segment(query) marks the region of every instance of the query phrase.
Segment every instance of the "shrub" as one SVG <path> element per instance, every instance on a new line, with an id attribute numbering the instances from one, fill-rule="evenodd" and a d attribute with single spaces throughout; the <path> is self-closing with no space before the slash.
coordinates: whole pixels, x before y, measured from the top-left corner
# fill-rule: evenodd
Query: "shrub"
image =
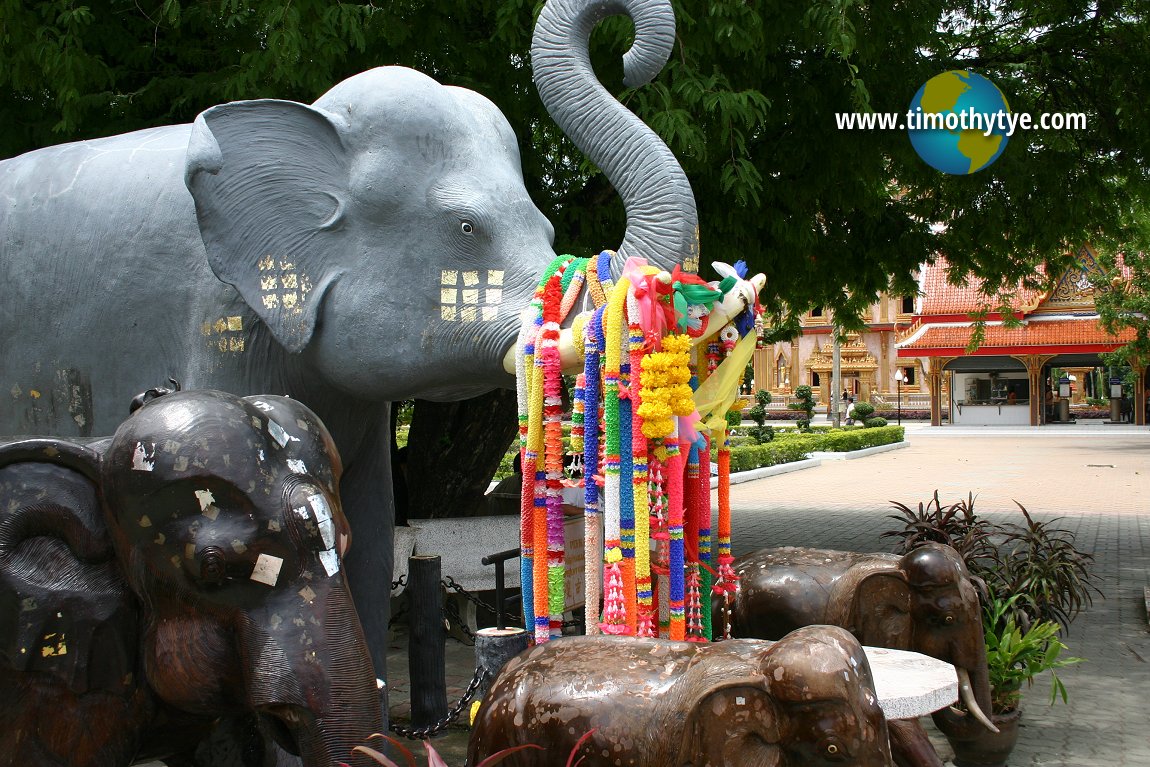
<path id="1" fill-rule="evenodd" d="M 992 567 L 983 577 L 993 592 L 1009 596 L 1017 595 L 1018 599 L 1013 605 L 1014 618 L 1024 629 L 1037 622 L 1050 621 L 1068 627 L 1071 621 L 1092 602 L 1092 593 L 1101 593 L 1093 584 L 1093 556 L 1077 549 L 1074 533 L 1054 526 L 1060 517 L 1044 523 L 1034 520 L 1023 506 L 1016 502 L 1026 523 L 1010 523 L 999 526 L 1001 540 L 996 548 Z"/>
<path id="2" fill-rule="evenodd" d="M 732 448 L 730 457 L 731 471 L 738 472 L 802 460 L 806 458 L 807 453 L 814 449 L 806 440 L 780 440 L 764 444 L 736 448 Z"/>
<path id="3" fill-rule="evenodd" d="M 763 424 L 767 416 L 766 405 L 770 404 L 772 396 L 768 391 L 759 389 L 755 394 L 756 404 L 749 410 L 749 416 L 757 425 L 749 430 L 749 434 L 757 440 L 760 444 L 770 442 L 774 437 L 774 427 Z"/>
<path id="4" fill-rule="evenodd" d="M 1091 604 L 1093 595 L 1101 593 L 1093 583 L 1097 576 L 1091 569 L 1093 555 L 1077 549 L 1073 532 L 1054 526 L 1060 519 L 1043 522 L 1034 520 L 1023 505 L 1016 503 L 1026 522 L 995 524 L 974 514 L 974 497 L 943 508 L 936 492 L 932 502 L 920 503 L 917 512 L 900 503 L 893 503 L 899 514 L 890 515 L 902 523 L 902 528 L 885 532 L 883 536 L 900 538 L 899 554 L 931 541 L 951 545 L 961 554 L 971 574 L 983 580 L 990 591 L 1009 603 L 1009 616 L 1024 632 L 1037 622 L 1050 621 L 1067 628 L 1076 615 Z"/>
<path id="5" fill-rule="evenodd" d="M 904 434 L 902 427 L 892 426 L 880 429 L 852 430 L 831 430 L 821 429 L 812 433 L 782 433 L 776 436 L 775 440 L 766 444 L 731 448 L 731 471 L 736 472 L 802 460 L 812 451 L 843 452 L 902 441 Z"/>
<path id="6" fill-rule="evenodd" d="M 901 419 L 905 421 L 910 420 L 929 421 L 931 417 L 929 409 L 915 409 L 909 408 L 904 404 L 901 410 Z M 886 418 L 888 421 L 894 420 L 900 411 L 893 407 L 886 406 L 876 410 L 875 415 Z M 942 414 L 943 420 L 948 420 L 948 415 L 947 410 L 943 407 Z"/>
<path id="7" fill-rule="evenodd" d="M 809 429 L 815 406 L 813 391 L 809 385 L 800 385 L 794 389 L 795 401 L 788 404 L 788 408 L 792 410 L 799 411 L 802 415 L 798 421 L 798 428 L 802 430 Z"/>
<path id="8" fill-rule="evenodd" d="M 859 402 L 854 405 L 852 415 L 852 419 L 864 422 L 874 414 L 875 410 L 874 406 L 872 404 L 865 402 Z"/>
<path id="9" fill-rule="evenodd" d="M 996 527 L 989 520 L 977 516 L 974 511 L 974 495 L 968 495 L 968 500 L 960 501 L 943 508 L 940 501 L 936 490 L 932 500 L 925 503 L 919 502 L 916 510 L 898 502 L 891 502 L 898 513 L 888 516 L 901 524 L 901 528 L 884 532 L 881 537 L 892 537 L 900 539 L 895 548 L 896 553 L 902 555 L 927 543 L 937 543 L 951 546 L 960 554 L 972 574 L 982 573 L 994 556 L 994 548 L 991 539 Z"/>
<path id="10" fill-rule="evenodd" d="M 865 427 L 870 428 L 878 428 L 887 426 L 887 420 L 881 417 L 868 418 L 864 423 Z"/>
<path id="11" fill-rule="evenodd" d="M 1018 707 L 1022 684 L 1032 685 L 1034 677 L 1043 672 L 1049 672 L 1051 676 L 1051 705 L 1060 697 L 1066 703 L 1068 691 L 1054 670 L 1081 662 L 1082 658 L 1060 656 L 1067 647 L 1058 637 L 1061 628 L 1058 622 L 1045 619 L 1035 622 L 1025 629 L 1018 626 L 1013 616 L 1014 603 L 1020 595 L 1016 594 L 1008 599 L 998 598 L 992 589 L 983 610 L 983 622 L 988 665 L 988 676 L 992 694 L 992 711 L 997 714 L 1006 713 Z"/>
<path id="12" fill-rule="evenodd" d="M 736 409 L 727 412 L 725 416 L 728 428 L 734 428 L 740 426 L 742 419 L 741 411 Z"/>
<path id="13" fill-rule="evenodd" d="M 904 438 L 904 428 L 897 426 L 891 426 L 879 429 L 856 429 L 833 431 L 820 435 L 820 445 L 815 449 L 832 452 L 847 452 L 887 444 L 901 442 Z"/>

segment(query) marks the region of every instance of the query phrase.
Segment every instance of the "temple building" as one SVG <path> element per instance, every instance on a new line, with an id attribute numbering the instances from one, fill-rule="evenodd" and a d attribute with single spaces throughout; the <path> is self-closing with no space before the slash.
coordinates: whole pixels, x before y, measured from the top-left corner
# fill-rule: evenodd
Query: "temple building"
<path id="1" fill-rule="evenodd" d="M 849 335 L 840 346 L 840 368 L 844 389 L 858 399 L 903 408 L 929 408 L 932 425 L 1036 425 L 1071 421 L 1071 405 L 1085 404 L 1086 398 L 1109 401 L 1112 420 L 1146 424 L 1147 367 L 1136 371 L 1134 388 L 1123 389 L 1121 380 L 1102 378 L 1100 354 L 1118 349 L 1135 336 L 1129 328 L 1115 336 L 1102 329 L 1094 302 L 1093 276 L 1102 272 L 1092 247 L 1084 244 L 1077 253 L 1077 262 L 1041 291 L 1019 286 L 1015 290 L 990 297 L 973 278 L 958 287 L 947 282 L 945 259 L 923 267 L 919 277 L 919 296 L 883 297 L 869 309 L 865 332 Z M 755 352 L 754 377 L 783 402 L 798 384 L 811 384 L 822 404 L 831 400 L 832 318 L 822 309 L 802 317 L 800 337 L 767 346 Z M 967 352 L 975 335 L 982 335 L 974 351 Z M 991 308 L 978 323 L 977 314 Z"/>

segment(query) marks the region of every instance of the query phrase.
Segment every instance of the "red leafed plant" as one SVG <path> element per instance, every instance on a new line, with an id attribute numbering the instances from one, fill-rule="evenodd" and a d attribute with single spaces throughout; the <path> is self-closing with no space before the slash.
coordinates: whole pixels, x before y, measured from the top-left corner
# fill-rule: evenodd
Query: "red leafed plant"
<path id="1" fill-rule="evenodd" d="M 492 767 L 513 753 L 527 749 L 543 750 L 541 746 L 534 744 L 526 744 L 504 749 L 488 757 L 474 767 Z M 366 755 L 384 767 L 400 767 L 395 762 L 377 750 L 366 745 L 359 745 L 352 750 Z M 398 741 L 386 735 L 377 732 L 367 739 L 380 738 L 389 742 L 401 753 L 409 767 L 418 767 L 413 753 Z M 584 734 L 572 749 L 567 760 L 566 767 L 578 767 L 584 758 L 575 759 L 577 752 L 595 731 L 594 729 Z M 427 767 L 450 767 L 426 739 L 424 743 L 427 753 Z M 350 767 L 345 763 L 341 762 L 339 767 Z"/>

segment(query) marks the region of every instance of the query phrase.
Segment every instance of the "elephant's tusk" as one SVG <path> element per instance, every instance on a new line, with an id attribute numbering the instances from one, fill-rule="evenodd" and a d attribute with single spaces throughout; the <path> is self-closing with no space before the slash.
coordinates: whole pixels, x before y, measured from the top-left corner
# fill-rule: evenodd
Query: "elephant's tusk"
<path id="1" fill-rule="evenodd" d="M 560 362 L 562 371 L 567 374 L 574 375 L 583 372 L 583 363 L 581 357 L 576 351 L 574 334 L 571 328 L 561 328 L 558 345 L 560 356 Z M 503 359 L 503 366 L 505 371 L 512 375 L 516 375 L 516 358 L 519 352 L 517 345 L 513 344 L 506 353 Z"/>
<path id="2" fill-rule="evenodd" d="M 972 716 L 992 732 L 998 733 L 999 729 L 995 726 L 977 704 L 967 671 L 962 668 L 956 668 L 958 678 L 960 698 Z"/>

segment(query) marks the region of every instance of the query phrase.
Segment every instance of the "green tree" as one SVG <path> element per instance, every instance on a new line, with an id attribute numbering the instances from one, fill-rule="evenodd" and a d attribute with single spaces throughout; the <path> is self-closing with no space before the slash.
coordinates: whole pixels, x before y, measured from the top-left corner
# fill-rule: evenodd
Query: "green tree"
<path id="1" fill-rule="evenodd" d="M 1084 236 L 1108 251 L 1137 251 L 1147 228 L 1140 212 L 1147 197 L 1150 102 L 1137 96 L 1150 90 L 1150 30 L 1147 0 L 917 0 L 913 5 L 860 3 L 850 0 L 675 0 L 678 45 L 657 81 L 634 91 L 621 88 L 621 59 L 633 31 L 624 19 L 609 19 L 592 36 L 592 60 L 601 80 L 663 137 L 682 162 L 698 198 L 703 261 L 744 259 L 769 277 L 763 297 L 775 336 L 793 335 L 802 310 L 830 306 L 845 330 L 859 326 L 859 314 L 879 292 L 913 293 L 913 271 L 923 261 L 945 253 L 956 279 L 969 272 L 986 279 L 989 292 L 1032 276 L 1043 261 L 1057 274 Z M 447 84 L 473 88 L 499 105 L 520 137 L 527 188 L 555 226 L 558 249 L 583 255 L 621 242 L 625 216 L 614 189 L 551 124 L 530 82 L 530 32 L 541 0 L 392 0 L 383 3 L 318 0 L 0 0 L 0 158 L 61 141 L 96 137 L 190 119 L 222 100 L 269 97 L 311 102 L 339 80 L 375 65 L 411 65 Z M 914 154 L 904 131 L 839 131 L 834 115 L 852 111 L 905 112 L 919 85 L 945 70 L 973 68 L 998 84 L 1015 112 L 1081 112 L 1088 120 L 1085 130 L 1017 132 L 996 164 L 971 176 L 949 177 L 932 170 Z M 1122 322 L 1136 320 L 1137 302 L 1114 310 Z M 1130 301 L 1147 294 L 1135 284 Z M 1129 259 L 1145 277 L 1147 264 Z"/>
<path id="2" fill-rule="evenodd" d="M 1143 370 L 1150 362 L 1150 254 L 1145 250 L 1124 253 L 1125 274 L 1112 271 L 1106 283 L 1096 284 L 1096 303 L 1104 326 L 1108 331 L 1116 333 L 1125 328 L 1132 328 L 1135 332 L 1134 339 L 1107 360 L 1112 364 L 1125 364 Z"/>
<path id="3" fill-rule="evenodd" d="M 912 270 L 924 260 L 945 252 L 957 276 L 970 270 L 996 286 L 1034 275 L 1033 264 L 1047 260 L 1056 272 L 1073 244 L 1088 236 L 1097 244 L 1127 242 L 1139 229 L 1126 213 L 1145 200 L 1149 105 L 1134 95 L 1150 87 L 1150 33 L 1145 2 L 921 0 L 912 7 L 831 0 L 744 2 L 740 0 L 676 0 L 679 45 L 656 83 L 634 91 L 622 90 L 619 57 L 629 43 L 631 26 L 621 18 L 602 25 L 593 37 L 593 60 L 602 80 L 665 139 L 684 163 L 699 202 L 704 261 L 744 259 L 770 276 L 763 302 L 777 310 L 832 306 L 845 324 L 881 290 L 913 292 Z M 620 241 L 624 214 L 609 183 L 551 126 L 531 86 L 528 53 L 536 0 L 405 0 L 389 3 L 261 0 L 48 0 L 36 3 L 0 0 L 0 156 L 48 144 L 192 119 L 201 109 L 224 100 L 273 96 L 310 101 L 348 74 L 379 64 L 404 64 L 487 95 L 507 113 L 524 147 L 525 172 L 534 197 L 556 225 L 558 248 L 584 254 Z M 973 67 L 1001 87 L 1015 113 L 1072 112 L 1087 115 L 1086 130 L 1017 132 L 996 164 L 969 177 L 945 177 L 920 161 L 902 131 L 840 131 L 834 114 L 851 111 L 905 112 L 918 86 L 941 71 Z"/>

